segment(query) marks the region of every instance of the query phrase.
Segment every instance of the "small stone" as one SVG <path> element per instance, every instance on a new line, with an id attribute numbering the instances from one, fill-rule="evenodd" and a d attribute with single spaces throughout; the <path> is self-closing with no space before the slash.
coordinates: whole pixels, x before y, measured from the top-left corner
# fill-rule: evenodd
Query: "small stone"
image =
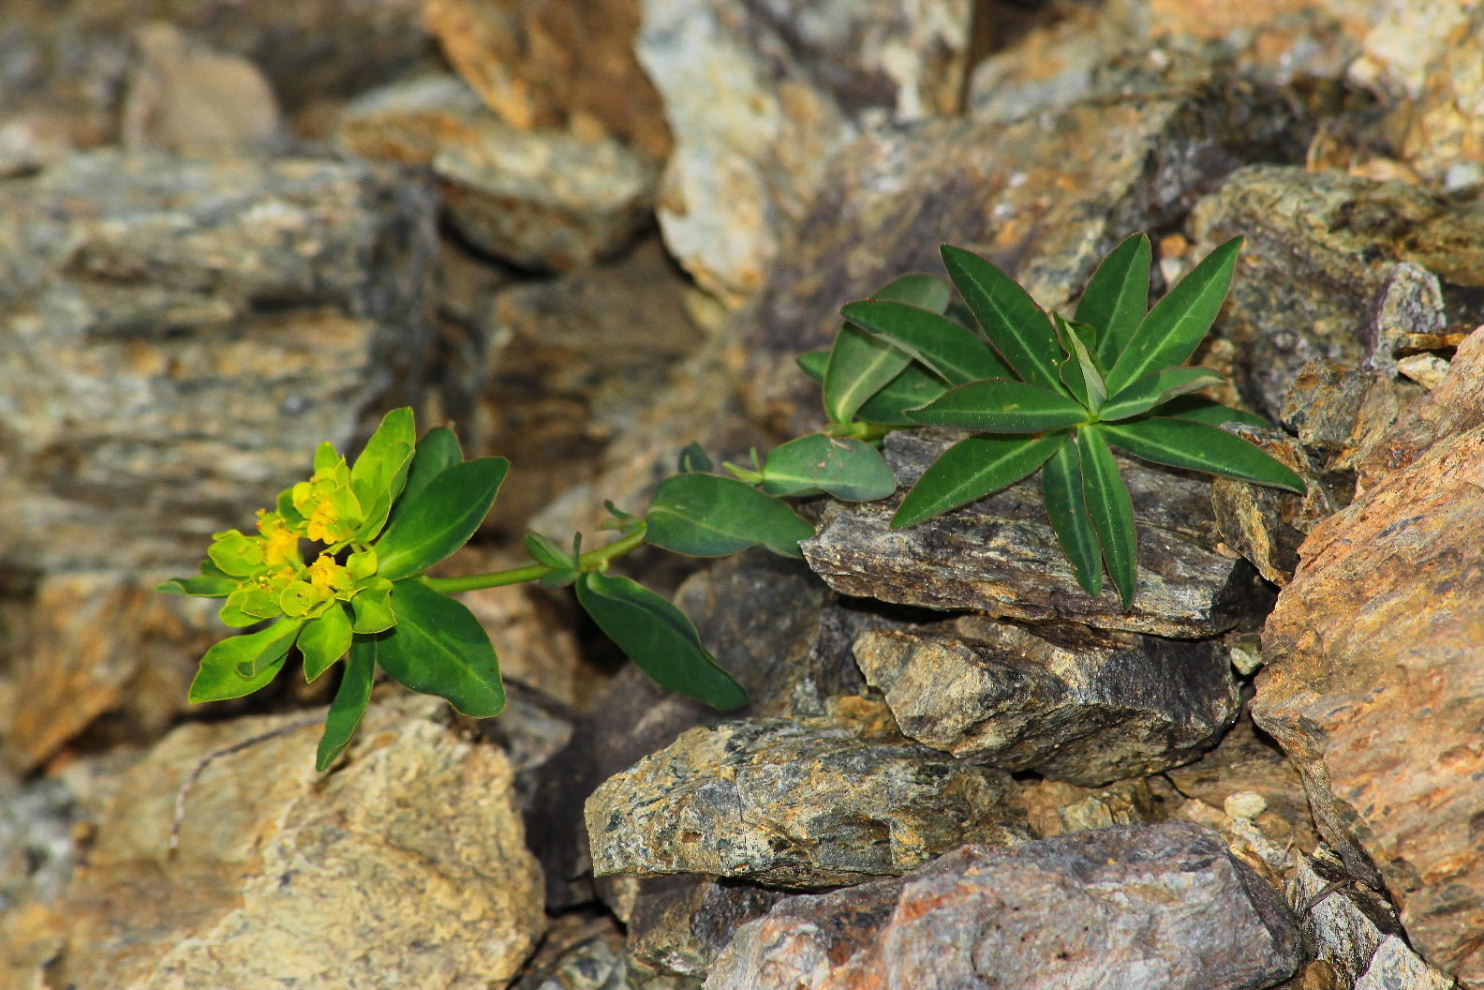
<path id="1" fill-rule="evenodd" d="M 1228 796 L 1223 803 L 1223 809 L 1231 818 L 1254 819 L 1267 810 L 1267 801 L 1261 794 L 1250 792 L 1239 792 Z"/>
<path id="2" fill-rule="evenodd" d="M 595 876 L 702 873 L 797 889 L 816 889 L 900 874 L 965 840 L 1010 844 L 1030 837 L 1011 777 L 1001 771 L 965 765 L 917 746 L 865 740 L 844 729 L 776 719 L 755 719 L 690 730 L 670 745 L 603 783 L 588 800 L 585 811 Z"/>
<path id="3" fill-rule="evenodd" d="M 1448 361 L 1434 354 L 1416 354 L 1398 359 L 1396 363 L 1399 373 L 1430 390 L 1438 387 L 1447 376 L 1449 365 Z"/>
<path id="4" fill-rule="evenodd" d="M 1212 990 L 1256 990 L 1281 981 L 1298 969 L 1301 941 L 1281 897 L 1228 852 L 1220 838 L 1198 825 L 1123 826 L 1075 833 L 1004 849 L 965 845 L 906 876 L 816 896 L 786 898 L 763 917 L 744 925 L 717 961 L 705 985 L 712 990 L 734 988 L 961 987 L 1200 987 Z"/>

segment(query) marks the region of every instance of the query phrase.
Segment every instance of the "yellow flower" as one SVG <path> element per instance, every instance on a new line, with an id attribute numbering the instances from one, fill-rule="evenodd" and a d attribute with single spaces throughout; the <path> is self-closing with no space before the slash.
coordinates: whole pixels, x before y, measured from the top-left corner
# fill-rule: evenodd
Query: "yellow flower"
<path id="1" fill-rule="evenodd" d="M 350 539 L 361 521 L 360 506 L 349 486 L 349 474 L 343 463 L 326 470 L 316 471 L 309 481 L 296 484 L 293 488 L 291 497 L 295 509 L 307 519 L 306 535 L 309 539 L 329 544 L 336 544 Z"/>
<path id="2" fill-rule="evenodd" d="M 349 598 L 354 589 L 355 583 L 346 567 L 337 563 L 330 555 L 322 553 L 308 569 L 308 580 L 322 601 L 331 597 Z"/>
<path id="3" fill-rule="evenodd" d="M 281 514 L 259 509 L 257 526 L 264 544 L 264 561 L 266 566 L 278 568 L 286 566 L 295 570 L 303 566 L 299 550 L 299 540 L 303 534 L 289 524 Z"/>

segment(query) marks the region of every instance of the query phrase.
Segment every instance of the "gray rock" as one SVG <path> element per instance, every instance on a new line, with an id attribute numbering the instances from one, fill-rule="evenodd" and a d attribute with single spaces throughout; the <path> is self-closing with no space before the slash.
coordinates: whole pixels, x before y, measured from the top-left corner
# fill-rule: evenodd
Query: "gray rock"
<path id="1" fill-rule="evenodd" d="M 1298 549 L 1308 531 L 1336 510 L 1335 500 L 1318 477 L 1321 473 L 1300 442 L 1269 430 L 1233 425 L 1230 431 L 1243 437 L 1295 471 L 1305 480 L 1306 490 L 1302 495 L 1226 477 L 1211 478 L 1211 505 L 1225 545 L 1240 554 L 1268 581 L 1280 587 L 1288 584 L 1298 563 Z M 1349 486 L 1341 484 L 1343 497 L 1349 497 Z"/>
<path id="2" fill-rule="evenodd" d="M 74 158 L 36 177 L 0 184 L 0 448 L 8 467 L 0 478 L 0 558 L 6 568 L 179 566 L 200 558 L 212 532 L 251 525 L 253 509 L 270 503 L 279 488 L 309 475 L 311 450 L 327 439 L 344 448 L 369 431 L 385 407 L 418 398 L 426 347 L 434 204 L 426 189 L 400 174 L 359 164 L 303 159 L 209 163 L 98 153 Z"/>
<path id="3" fill-rule="evenodd" d="M 968 52 L 971 5 L 965 0 L 926 0 L 903 10 L 890 5 L 863 5 L 845 0 L 769 3 L 644 1 L 644 20 L 635 44 L 639 59 L 660 92 L 675 141 L 659 203 L 659 218 L 669 249 L 703 287 L 735 305 L 758 290 L 791 229 L 803 215 L 831 154 L 871 121 L 910 120 L 957 110 Z"/>
<path id="4" fill-rule="evenodd" d="M 738 926 L 763 914 L 785 895 L 778 891 L 739 882 L 694 875 L 678 875 L 639 880 L 639 890 L 627 925 L 630 968 L 703 979 L 718 955 L 731 940 Z"/>
<path id="5" fill-rule="evenodd" d="M 904 877 L 820 895 L 789 898 L 743 928 L 715 965 L 705 985 L 712 990 L 735 988 L 958 987 L 1201 988 L 1229 990 L 1265 988 L 1294 973 L 1301 956 L 1300 939 L 1281 897 L 1228 852 L 1220 838 L 1202 827 L 1183 824 L 1108 827 L 1025 844 L 1007 850 L 967 845 Z"/>
<path id="6" fill-rule="evenodd" d="M 595 876 L 703 873 L 798 889 L 828 887 L 902 873 L 965 840 L 1005 844 L 1029 838 L 1024 811 L 1009 775 L 999 771 L 962 764 L 917 746 L 864 738 L 844 728 L 774 719 L 754 719 L 690 730 L 665 749 L 604 782 L 587 801 L 586 815 Z"/>
<path id="7" fill-rule="evenodd" d="M 1249 166 L 1234 174 L 1218 192 L 1200 202 L 1190 216 L 1197 256 L 1238 233 L 1246 238 L 1232 294 L 1213 334 L 1234 343 L 1242 358 L 1238 386 L 1262 410 L 1278 414 L 1305 364 L 1322 359 L 1353 367 L 1369 360 L 1376 371 L 1393 371 L 1392 342 L 1408 333 L 1435 333 L 1449 321 L 1439 280 L 1453 286 L 1478 286 L 1484 267 L 1484 224 L 1476 204 L 1453 201 L 1404 183 L 1372 181 L 1335 172 L 1272 166 Z"/>
<path id="8" fill-rule="evenodd" d="M 1213 642 L 1184 642 L 1124 633 L 1099 633 L 1069 624 L 1054 624 L 1031 630 L 1010 623 L 970 618 L 942 630 L 867 632 L 855 641 L 854 654 L 869 683 L 881 690 L 904 735 L 963 759 L 1012 771 L 1032 770 L 1052 779 L 1093 786 L 1124 778 L 1148 775 L 1191 760 L 1213 745 L 1236 718 L 1240 700 L 1225 649 Z"/>
<path id="9" fill-rule="evenodd" d="M 801 544 L 811 568 L 840 593 L 943 610 L 962 609 L 1026 621 L 1069 619 L 1096 627 L 1176 638 L 1206 637 L 1229 628 L 1256 604 L 1250 593 L 1251 571 L 1245 564 L 1215 552 L 1218 541 L 1205 478 L 1122 459 L 1119 464 L 1132 498 L 1139 535 L 1139 587 L 1132 608 L 1125 612 L 1111 588 L 1095 598 L 1081 590 L 1045 515 L 1037 476 L 937 518 L 900 531 L 888 528 L 890 517 L 922 472 L 961 435 L 939 430 L 898 431 L 888 436 L 884 450 L 897 475 L 899 494 L 882 502 L 828 507 L 816 538 Z"/>

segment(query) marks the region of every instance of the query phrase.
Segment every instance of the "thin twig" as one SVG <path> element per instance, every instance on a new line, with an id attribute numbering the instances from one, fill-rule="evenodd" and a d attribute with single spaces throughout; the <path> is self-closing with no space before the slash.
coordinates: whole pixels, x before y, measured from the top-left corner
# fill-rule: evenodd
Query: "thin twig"
<path id="1" fill-rule="evenodd" d="M 172 857 L 179 846 L 180 833 L 184 818 L 187 799 L 196 782 L 207 766 L 219 758 L 231 755 L 261 743 L 317 723 L 320 719 L 316 717 L 290 723 L 251 737 L 207 754 L 199 760 L 177 793 L 168 848 Z"/>
<path id="2" fill-rule="evenodd" d="M 1331 894 L 1349 885 L 1354 881 L 1350 877 L 1328 883 L 1306 902 L 1299 912 L 1300 916 L 1308 914 L 1314 908 Z"/>

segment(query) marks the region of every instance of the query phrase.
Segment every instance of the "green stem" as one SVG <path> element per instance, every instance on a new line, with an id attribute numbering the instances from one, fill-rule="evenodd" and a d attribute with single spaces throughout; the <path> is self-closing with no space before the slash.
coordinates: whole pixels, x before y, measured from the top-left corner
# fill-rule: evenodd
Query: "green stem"
<path id="1" fill-rule="evenodd" d="M 560 569 L 540 564 L 534 564 L 496 572 L 458 577 L 438 578 L 424 576 L 421 580 L 429 587 L 444 594 L 480 589 L 506 586 L 537 580 Z M 644 541 L 646 527 L 642 521 L 635 531 L 599 549 L 584 553 L 578 558 L 579 568 L 583 572 L 603 569 L 613 560 L 639 547 Z"/>

